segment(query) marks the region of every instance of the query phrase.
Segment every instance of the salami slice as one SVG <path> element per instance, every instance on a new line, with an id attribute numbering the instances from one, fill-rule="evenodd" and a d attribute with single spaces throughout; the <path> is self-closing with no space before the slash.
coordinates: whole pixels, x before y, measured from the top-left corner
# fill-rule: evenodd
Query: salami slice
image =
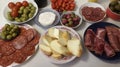
<path id="1" fill-rule="evenodd" d="M 25 61 L 27 57 L 27 56 L 23 54 L 20 50 L 17 50 L 14 55 L 14 62 L 19 63 L 21 63 Z"/>
<path id="2" fill-rule="evenodd" d="M 34 33 L 33 29 L 28 29 L 24 35 L 27 39 L 28 42 L 32 40 L 34 37 Z"/>
<path id="3" fill-rule="evenodd" d="M 40 34 L 36 33 L 38 34 L 32 39 L 34 40 L 32 40 L 27 44 L 33 46 L 35 47 L 38 43 L 40 38 Z"/>
<path id="4" fill-rule="evenodd" d="M 5 43 L 3 43 L 5 44 L 1 46 L 1 50 L 4 56 L 5 55 L 9 55 L 13 53 L 13 51 L 14 53 L 16 49 L 15 49 L 11 43 L 7 42 Z"/>
<path id="5" fill-rule="evenodd" d="M 13 60 L 12 60 L 8 58 L 10 56 L 2 56 L 4 57 L 0 58 L 0 65 L 4 67 L 5 67 L 13 63 Z"/>
<path id="6" fill-rule="evenodd" d="M 15 40 L 11 43 L 13 44 L 14 48 L 19 49 L 23 48 L 25 45 L 25 43 L 26 45 L 28 41 L 27 41 L 26 37 L 25 37 L 21 35 L 21 36 L 16 37 L 16 39 L 13 39 Z"/>
<path id="7" fill-rule="evenodd" d="M 22 48 L 21 52 L 26 55 L 29 56 L 33 54 L 34 52 L 35 54 L 35 47 L 34 47 L 30 45 L 27 45 L 23 48 Z"/>

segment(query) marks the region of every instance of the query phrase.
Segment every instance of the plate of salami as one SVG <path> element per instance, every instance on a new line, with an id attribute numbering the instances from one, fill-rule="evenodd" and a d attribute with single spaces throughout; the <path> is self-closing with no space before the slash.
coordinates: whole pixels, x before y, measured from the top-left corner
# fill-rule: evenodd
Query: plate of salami
<path id="1" fill-rule="evenodd" d="M 118 26 L 108 22 L 101 22 L 99 23 L 95 23 L 89 26 L 86 30 L 84 34 L 84 43 L 86 48 L 93 54 L 97 57 L 103 60 L 110 61 L 116 60 L 120 59 L 120 44 L 119 46 L 120 42 L 120 34 L 119 36 L 120 32 L 120 27 L 118 27 Z"/>
<path id="2" fill-rule="evenodd" d="M 0 66 L 6 67 L 8 66 L 12 67 L 13 66 L 19 65 L 24 62 L 25 62 L 32 57 L 33 54 L 37 51 L 38 45 L 37 45 L 39 42 L 40 34 L 31 26 L 27 24 L 22 24 L 24 25 L 17 25 L 19 27 L 19 33 L 14 39 L 8 40 L 0 39 Z M 12 31 L 13 27 L 15 29 L 16 24 L 15 26 L 12 26 L 12 27 L 7 24 L 8 25 L 5 25 L 10 27 L 9 28 L 9 30 L 11 29 Z M 5 26 L 3 27 L 2 27 L 0 31 L 6 28 L 5 27 Z M 1 31 L 0 34 L 2 33 Z M 11 33 L 6 33 L 9 34 Z"/>

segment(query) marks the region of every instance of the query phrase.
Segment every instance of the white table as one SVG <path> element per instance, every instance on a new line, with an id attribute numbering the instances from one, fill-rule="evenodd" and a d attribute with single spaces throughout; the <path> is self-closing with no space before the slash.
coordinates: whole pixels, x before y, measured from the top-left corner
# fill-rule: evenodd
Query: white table
<path id="1" fill-rule="evenodd" d="M 60 65 L 54 64 L 52 64 L 52 63 L 48 61 L 48 59 L 43 56 L 40 52 L 39 49 L 36 54 L 32 57 L 33 58 L 28 61 L 28 62 L 21 64 L 23 65 L 17 66 L 15 67 L 120 67 L 120 62 L 114 63 L 108 63 L 101 60 L 96 57 L 89 52 L 90 51 L 85 50 L 83 53 L 82 57 L 78 58 L 77 58 L 73 61 L 69 63 Z M 9 1 L 12 1 L 10 0 L 0 0 L 1 1 L 0 4 L 0 26 L 2 26 L 7 23 L 7 22 L 4 17 L 3 14 L 3 10 L 6 5 Z M 77 29 L 77 31 L 82 37 L 85 30 L 90 24 L 91 23 L 84 22 L 83 23 L 79 29 Z M 31 25 L 34 27 L 42 34 L 42 33 L 46 30 L 42 28 L 35 24 L 34 24 L 35 22 L 34 21 L 31 21 L 27 23 Z M 77 5 L 77 8 L 75 12 L 78 14 L 79 14 L 79 9 L 80 5 L 84 4 L 84 3 L 88 1 L 86 0 L 75 0 Z M 107 8 L 109 1 L 110 0 L 99 0 L 98 4 L 99 3 L 105 7 L 106 8 Z M 107 21 L 109 22 L 117 25 L 120 26 L 120 22 L 112 20 L 113 19 L 107 18 L 103 21 Z M 44 8 L 50 8 L 50 4 L 49 2 L 47 7 Z"/>

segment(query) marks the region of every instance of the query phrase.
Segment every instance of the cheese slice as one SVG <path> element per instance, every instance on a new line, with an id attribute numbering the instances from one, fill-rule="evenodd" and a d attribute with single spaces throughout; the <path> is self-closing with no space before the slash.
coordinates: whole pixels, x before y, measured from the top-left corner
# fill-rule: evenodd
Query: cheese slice
<path id="1" fill-rule="evenodd" d="M 61 43 L 58 43 L 58 40 L 53 40 L 50 45 L 51 49 L 54 51 L 59 54 L 66 55 L 64 56 L 70 55 L 70 54 L 69 50 L 65 47 L 59 44 Z"/>
<path id="2" fill-rule="evenodd" d="M 58 40 L 59 36 L 59 32 L 60 33 L 59 29 L 55 28 L 50 28 L 48 31 L 48 36 L 52 37 L 53 38 L 57 38 Z"/>
<path id="3" fill-rule="evenodd" d="M 78 57 L 80 57 L 82 52 L 82 49 L 81 44 L 79 40 L 74 38 L 75 39 L 68 40 L 67 46 L 69 51 L 74 55 Z"/>
<path id="4" fill-rule="evenodd" d="M 48 55 L 48 56 L 52 54 L 52 51 L 50 47 L 46 45 L 42 44 L 39 45 L 39 46 L 42 51 L 47 55 Z"/>

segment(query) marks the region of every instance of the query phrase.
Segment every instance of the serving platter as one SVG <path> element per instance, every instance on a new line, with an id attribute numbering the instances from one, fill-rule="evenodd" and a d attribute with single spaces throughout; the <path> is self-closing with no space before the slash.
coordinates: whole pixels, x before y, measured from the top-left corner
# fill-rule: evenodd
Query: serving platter
<path id="1" fill-rule="evenodd" d="M 16 63 L 16 62 L 13 62 L 9 65 L 7 67 L 13 67 L 13 66 L 18 66 L 29 61 L 34 55 L 37 52 L 38 49 L 38 44 L 35 44 L 34 46 L 32 46 L 32 44 L 30 44 L 31 46 L 34 47 L 33 53 L 32 54 L 26 57 L 26 59 L 22 63 Z M 19 27 L 25 28 L 27 31 L 28 29 L 35 29 L 32 26 L 28 24 L 22 24 L 22 25 L 18 25 Z M 36 30 L 37 34 L 34 36 L 39 35 L 40 36 L 40 34 Z M 20 49 L 20 51 L 25 51 L 23 50 L 24 48 L 24 47 Z M 27 47 L 26 48 L 28 48 L 28 50 L 31 49 L 32 52 L 32 48 L 29 47 L 29 48 Z M 19 51 L 19 49 L 16 49 L 15 53 L 18 50 Z M 30 41 L 31 43 L 34 42 L 32 40 Z M 1 30 L 2 28 L 0 28 Z M 0 67 L 1 67 L 1 64 Z M 19 36 L 19 35 L 18 35 Z M 39 40 L 38 40 L 39 41 Z M 32 41 L 32 42 L 31 41 Z M 26 49 L 27 50 L 27 49 Z M 23 53 L 22 53 L 23 54 Z M 19 57 L 20 58 L 20 57 Z M 7 61 L 6 62 L 7 62 Z"/>
<path id="2" fill-rule="evenodd" d="M 85 43 L 85 38 L 86 32 L 88 29 L 92 29 L 94 33 L 95 32 L 96 33 L 97 32 L 97 28 L 105 28 L 105 26 L 111 26 L 118 27 L 118 28 L 120 27 L 116 25 L 108 22 L 98 22 L 100 23 L 95 23 L 91 25 L 85 30 L 84 37 L 84 41 Z M 93 55 L 102 60 L 107 61 L 116 61 L 120 59 L 120 52 L 117 52 L 115 56 L 111 57 L 107 57 L 105 53 L 104 53 L 101 55 L 96 54 L 94 51 L 90 51 Z M 108 38 L 106 37 L 105 37 L 105 42 L 106 40 L 109 44 Z"/>

